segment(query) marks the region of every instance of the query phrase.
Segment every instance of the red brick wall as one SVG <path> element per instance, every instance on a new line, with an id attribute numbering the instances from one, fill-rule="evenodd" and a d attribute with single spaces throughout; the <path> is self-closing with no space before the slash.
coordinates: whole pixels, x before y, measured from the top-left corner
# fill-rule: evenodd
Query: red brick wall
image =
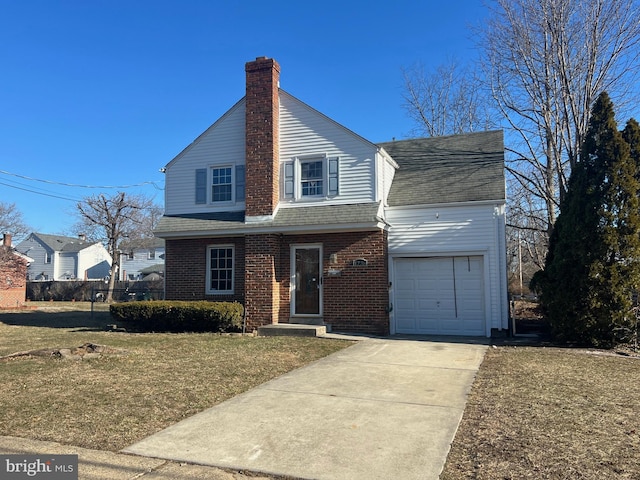
<path id="1" fill-rule="evenodd" d="M 218 300 L 236 300 L 244 303 L 247 311 L 247 327 L 250 331 L 260 325 L 290 321 L 290 249 L 292 244 L 319 243 L 323 244 L 323 318 L 335 331 L 356 332 L 383 335 L 389 334 L 388 301 L 388 276 L 387 233 L 383 231 L 370 232 L 359 232 L 287 236 L 277 235 L 252 235 L 227 239 L 166 240 L 166 298 L 185 300 L 197 299 Z M 235 244 L 235 294 L 229 296 L 205 295 L 206 267 L 206 247 L 213 244 Z M 361 258 L 367 260 L 367 266 L 354 266 L 352 261 Z M 341 276 L 328 276 L 328 269 L 341 270 Z M 331 254 L 337 254 L 337 262 L 330 263 Z"/>
<path id="2" fill-rule="evenodd" d="M 26 262 L 21 258 L 15 255 L 12 249 L 0 244 L 0 308 L 15 308 L 24 306 L 26 299 L 26 275 L 27 269 Z"/>
<path id="3" fill-rule="evenodd" d="M 273 215 L 279 200 L 279 102 L 278 85 L 280 68 L 276 60 L 261 57 L 245 65 L 246 79 L 246 188 L 246 216 L 253 216 Z"/>
<path id="4" fill-rule="evenodd" d="M 252 329 L 262 325 L 278 323 L 278 316 L 281 305 L 280 290 L 281 277 L 278 271 L 278 267 L 281 263 L 281 251 L 280 247 L 281 241 L 279 235 L 247 235 L 245 239 L 245 304 L 247 320 L 247 328 Z"/>
<path id="5" fill-rule="evenodd" d="M 383 231 L 375 232 L 352 232 L 348 233 L 286 236 L 281 250 L 282 270 L 280 323 L 290 322 L 290 245 L 297 243 L 323 243 L 323 318 L 325 323 L 331 324 L 335 331 L 357 332 L 381 335 L 389 335 L 389 319 L 387 310 L 389 299 L 388 288 L 387 233 Z M 367 266 L 353 266 L 353 260 L 362 258 L 367 259 Z M 328 269 L 341 270 L 341 276 L 328 276 Z M 337 263 L 330 263 L 331 254 L 337 254 Z"/>
<path id="6" fill-rule="evenodd" d="M 199 300 L 222 301 L 235 301 L 244 302 L 244 237 L 239 237 L 219 239 L 194 239 L 174 240 L 166 239 L 165 244 L 165 297 L 169 300 Z M 206 294 L 206 287 L 207 249 L 208 245 L 234 245 L 235 264 L 234 281 L 234 295 L 214 295 Z"/>
<path id="7" fill-rule="evenodd" d="M 26 302 L 26 286 L 21 286 L 23 287 L 0 289 L 0 308 L 9 308 L 7 309 L 23 307 Z"/>

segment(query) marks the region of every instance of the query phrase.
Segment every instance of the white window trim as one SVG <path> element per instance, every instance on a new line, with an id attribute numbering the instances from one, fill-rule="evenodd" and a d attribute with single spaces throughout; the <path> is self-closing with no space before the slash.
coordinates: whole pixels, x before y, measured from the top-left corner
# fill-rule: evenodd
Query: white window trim
<path id="1" fill-rule="evenodd" d="M 296 202 L 317 202 L 326 200 L 335 197 L 335 195 L 330 195 L 330 183 L 331 179 L 330 168 L 330 159 L 335 157 L 325 154 L 310 154 L 293 157 L 288 163 L 293 163 L 293 198 L 287 198 L 285 192 L 285 187 L 283 183 L 281 186 L 281 198 L 283 201 Z M 318 162 L 322 162 L 323 175 L 322 179 L 323 185 L 323 193 L 320 195 L 314 195 L 302 196 L 302 164 L 307 163 Z M 335 156 L 339 159 L 339 156 Z M 287 180 L 283 178 L 283 181 Z"/>
<path id="2" fill-rule="evenodd" d="M 206 258 L 206 278 L 205 293 L 208 295 L 227 295 L 234 294 L 235 284 L 235 245 L 231 244 L 213 244 L 207 245 Z M 232 265 L 231 290 L 215 290 L 210 288 L 211 282 L 211 253 L 212 249 L 232 249 Z"/>
<path id="3" fill-rule="evenodd" d="M 207 196 L 209 204 L 218 206 L 223 205 L 234 205 L 236 202 L 235 194 L 236 186 L 236 175 L 235 171 L 236 169 L 236 165 L 232 163 L 227 164 L 210 165 L 207 173 L 208 187 Z M 231 171 L 231 196 L 230 200 L 218 201 L 213 201 L 213 169 L 222 169 L 224 168 L 229 168 Z"/>

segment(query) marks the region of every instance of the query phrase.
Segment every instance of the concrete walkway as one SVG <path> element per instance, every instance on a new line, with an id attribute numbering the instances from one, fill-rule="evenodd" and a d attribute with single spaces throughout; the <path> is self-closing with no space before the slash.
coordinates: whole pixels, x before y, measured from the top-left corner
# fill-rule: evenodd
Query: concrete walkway
<path id="1" fill-rule="evenodd" d="M 125 449 L 126 453 L 169 460 L 310 479 L 415 479 L 426 480 L 438 478 L 464 410 L 467 395 L 487 347 L 480 344 L 446 341 L 423 341 L 416 339 L 367 339 L 333 355 L 273 380 L 170 427 Z"/>

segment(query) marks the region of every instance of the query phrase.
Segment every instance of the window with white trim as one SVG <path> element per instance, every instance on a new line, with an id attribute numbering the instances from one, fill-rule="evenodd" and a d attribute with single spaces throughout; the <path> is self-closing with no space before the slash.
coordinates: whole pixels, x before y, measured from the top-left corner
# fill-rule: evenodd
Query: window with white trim
<path id="1" fill-rule="evenodd" d="M 207 285 L 206 292 L 209 294 L 231 294 L 234 290 L 234 247 L 231 245 L 214 245 L 207 248 Z"/>
<path id="2" fill-rule="evenodd" d="M 315 156 L 298 158 L 282 163 L 282 175 L 281 195 L 283 199 L 304 201 L 316 198 L 328 198 L 337 196 L 339 192 L 339 157 Z"/>
<path id="3" fill-rule="evenodd" d="M 207 168 L 200 168 L 195 170 L 195 204 L 232 204 L 236 202 L 243 202 L 245 198 L 245 165 L 217 165 Z"/>
<path id="4" fill-rule="evenodd" d="M 222 167 L 213 167 L 211 170 L 211 199 L 212 203 L 223 202 L 232 202 L 232 189 L 233 183 L 232 170 L 231 166 L 224 166 Z"/>
<path id="5" fill-rule="evenodd" d="M 47 264 L 51 264 L 52 262 L 52 256 L 50 252 L 45 252 L 45 256 L 44 263 Z"/>
<path id="6" fill-rule="evenodd" d="M 323 188 L 324 181 L 323 168 L 323 161 L 306 161 L 300 162 L 301 172 L 301 177 L 300 181 L 301 189 L 301 197 L 318 196 L 323 196 L 324 193 Z"/>

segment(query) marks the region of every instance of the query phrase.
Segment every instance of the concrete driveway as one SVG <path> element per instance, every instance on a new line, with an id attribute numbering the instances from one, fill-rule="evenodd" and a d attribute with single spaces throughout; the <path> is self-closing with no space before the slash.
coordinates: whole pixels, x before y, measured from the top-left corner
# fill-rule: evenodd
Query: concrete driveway
<path id="1" fill-rule="evenodd" d="M 262 385 L 168 428 L 125 449 L 126 453 L 206 465 L 310 479 L 438 479 L 465 407 L 467 395 L 487 347 L 476 343 L 391 338 L 362 340 L 353 346 Z"/>

